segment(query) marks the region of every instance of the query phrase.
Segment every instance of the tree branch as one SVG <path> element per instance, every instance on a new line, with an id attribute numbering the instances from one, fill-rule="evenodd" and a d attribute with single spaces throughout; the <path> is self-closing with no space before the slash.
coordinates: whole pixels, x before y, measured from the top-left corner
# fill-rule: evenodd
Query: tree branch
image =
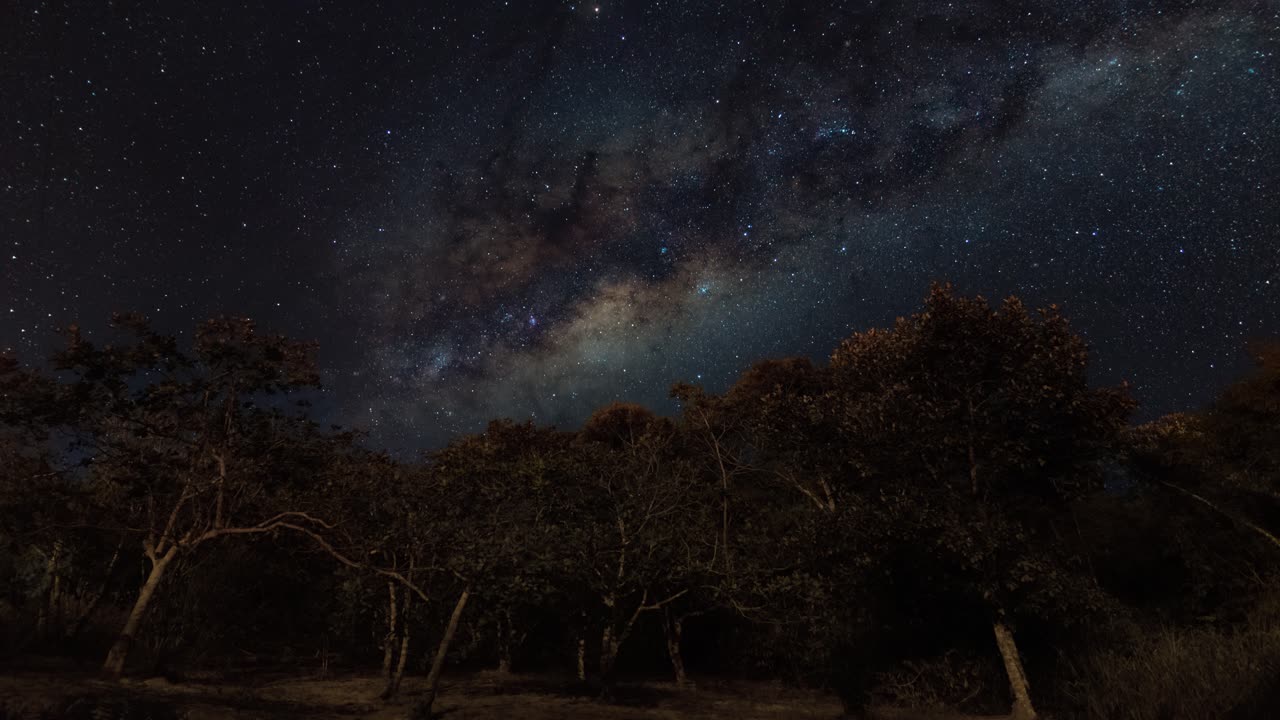
<path id="1" fill-rule="evenodd" d="M 688 589 L 686 588 L 656 603 L 648 605 L 642 605 L 638 608 L 637 613 L 641 611 L 648 611 L 660 609 L 688 593 Z"/>
<path id="2" fill-rule="evenodd" d="M 1264 537 L 1274 545 L 1280 548 L 1280 539 L 1261 527 L 1245 519 L 1232 514 L 1216 505 L 1207 499 L 1191 491 L 1166 481 L 1160 481 L 1160 483 L 1193 499 L 1205 505 L 1221 515 L 1242 525 L 1254 531 Z"/>
<path id="3" fill-rule="evenodd" d="M 281 520 L 276 520 L 267 525 L 248 528 L 240 528 L 224 529 L 216 532 L 220 534 L 248 534 L 263 533 L 278 529 L 292 530 L 308 537 L 329 555 L 342 564 L 353 569 L 370 572 L 380 576 L 395 580 L 419 597 L 425 604 L 430 602 L 429 596 L 406 576 L 396 571 L 373 567 L 349 558 L 316 532 L 303 526 Z M 282 513 L 281 515 L 307 515 L 304 513 Z"/>

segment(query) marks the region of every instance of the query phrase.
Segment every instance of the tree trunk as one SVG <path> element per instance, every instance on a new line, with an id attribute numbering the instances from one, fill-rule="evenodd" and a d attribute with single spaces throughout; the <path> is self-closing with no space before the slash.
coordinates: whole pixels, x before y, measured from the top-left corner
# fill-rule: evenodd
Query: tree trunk
<path id="1" fill-rule="evenodd" d="M 57 567 L 63 548 L 60 540 L 55 546 L 54 556 L 51 562 L 53 569 L 52 581 L 48 597 L 49 611 L 49 628 L 58 628 L 62 622 L 63 599 L 62 586 L 62 571 Z"/>
<path id="2" fill-rule="evenodd" d="M 470 594 L 469 587 L 463 589 L 455 605 L 443 635 L 440 640 L 427 679 L 427 686 L 426 697 L 415 710 L 415 716 L 430 718 L 435 698 L 437 694 L 440 677 L 449 647 Z"/>
<path id="3" fill-rule="evenodd" d="M 389 580 L 387 584 L 388 592 L 388 599 L 387 632 L 384 638 L 383 645 L 384 652 L 381 673 L 389 690 L 392 674 L 396 640 L 397 618 L 397 608 L 396 585 Z"/>
<path id="4" fill-rule="evenodd" d="M 388 686 L 384 694 L 384 698 L 389 699 L 398 694 L 407 665 L 408 651 L 410 643 L 410 630 L 407 617 L 402 620 L 401 626 L 399 656 L 394 675 L 390 679 Z"/>
<path id="5" fill-rule="evenodd" d="M 1243 518 L 1228 512 L 1202 496 L 1171 483 L 1162 481 L 1161 484 L 1182 493 L 1203 504 L 1230 520 L 1236 522 L 1260 535 L 1276 546 L 1280 546 L 1280 539 L 1263 528 Z"/>
<path id="6" fill-rule="evenodd" d="M 580 682 L 585 682 L 586 678 L 586 665 L 585 661 L 586 655 L 586 641 L 584 636 L 579 634 L 577 641 L 577 663 L 576 667 L 577 673 L 577 677 Z"/>
<path id="7" fill-rule="evenodd" d="M 124 542 L 123 537 L 117 545 L 105 571 L 104 578 L 95 591 L 83 605 L 75 620 L 67 625 L 63 636 L 69 640 L 78 636 L 89 619 L 96 610 L 105 594 L 113 577 Z"/>
<path id="8" fill-rule="evenodd" d="M 322 639 L 320 653 L 320 679 L 327 679 L 329 674 L 329 644 L 327 632 L 322 635 Z"/>
<path id="9" fill-rule="evenodd" d="M 725 567 L 728 572 L 732 573 L 732 562 L 729 543 L 729 494 L 727 476 L 724 476 L 724 471 L 722 467 L 722 540 L 725 562 Z"/>
<path id="10" fill-rule="evenodd" d="M 617 660 L 621 647 L 628 638 L 640 614 L 653 607 L 644 605 L 647 591 L 643 599 L 621 628 L 615 629 L 612 623 L 607 624 L 602 634 L 602 644 L 600 660 L 600 669 L 602 689 L 601 697 L 605 699 L 611 699 Z"/>
<path id="11" fill-rule="evenodd" d="M 678 617 L 672 617 L 671 613 L 664 608 L 663 621 L 667 649 L 672 665 L 676 687 L 683 689 L 687 686 L 687 677 L 681 653 L 682 626 L 683 620 Z"/>
<path id="12" fill-rule="evenodd" d="M 600 699 L 611 702 L 614 697 L 614 690 L 616 666 L 620 648 L 627 634 L 626 628 L 616 631 L 609 623 L 602 632 L 602 641 L 599 660 Z"/>
<path id="13" fill-rule="evenodd" d="M 618 644 L 613 632 L 612 624 L 605 626 L 602 632 L 599 666 L 599 673 L 603 681 L 607 684 L 611 676 L 616 661 L 618 650 Z"/>
<path id="14" fill-rule="evenodd" d="M 51 626 L 57 624 L 58 609 L 60 604 L 60 574 L 58 568 L 63 548 L 63 543 L 60 538 L 55 540 L 47 561 L 45 575 L 48 582 L 48 588 L 41 603 L 37 619 L 37 635 L 42 641 L 49 635 Z"/>
<path id="15" fill-rule="evenodd" d="M 1012 632 L 1008 626 L 1000 622 L 994 622 L 993 628 L 997 644 L 1009 679 L 1012 699 L 1011 720 L 1035 720 L 1036 714 L 1033 708 L 1029 692 L 1029 685 Z"/>
<path id="16" fill-rule="evenodd" d="M 389 610 L 389 631 L 386 643 L 388 649 L 384 650 L 384 668 L 385 686 L 380 699 L 389 700 L 397 694 L 404 674 L 407 662 L 407 653 L 410 641 L 409 612 L 412 600 L 407 587 L 403 592 L 403 597 L 399 604 L 397 613 L 395 583 L 388 583 L 390 601 Z M 395 660 L 396 643 L 397 637 L 399 657 Z M 398 626 L 393 623 L 398 622 Z"/>
<path id="17" fill-rule="evenodd" d="M 122 675 L 127 657 L 138 629 L 168 567 L 177 554 L 177 547 L 171 547 L 168 552 L 157 559 L 144 583 L 121 631 L 110 650 L 101 670 L 110 677 L 117 678 Z"/>
<path id="18" fill-rule="evenodd" d="M 497 670 L 498 674 L 508 675 L 511 671 L 512 637 L 513 631 L 511 625 L 510 614 L 504 611 L 500 613 L 497 622 L 498 665 Z"/>

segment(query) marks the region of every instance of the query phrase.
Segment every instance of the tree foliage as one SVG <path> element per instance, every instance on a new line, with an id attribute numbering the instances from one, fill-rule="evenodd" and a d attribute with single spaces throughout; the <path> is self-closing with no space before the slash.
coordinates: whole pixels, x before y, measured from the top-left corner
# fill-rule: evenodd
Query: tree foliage
<path id="1" fill-rule="evenodd" d="M 1099 387 L 1089 376 L 1089 350 L 1056 307 L 1032 311 L 1014 297 L 995 305 L 937 284 L 918 313 L 844 339 L 825 363 L 806 358 L 761 359 L 722 392 L 682 383 L 671 389 L 681 411 L 671 419 L 627 402 L 601 407 L 576 431 L 502 419 L 413 460 L 370 449 L 366 435 L 315 423 L 307 401 L 319 386 L 312 345 L 258 331 L 247 319 L 221 318 L 202 323 L 188 339 L 159 333 L 137 316 L 116 316 L 110 343 L 73 328 L 46 372 L 0 357 L 0 574 L 14 588 L 4 599 L 42 630 L 11 643 L 73 638 L 103 615 L 117 621 L 104 670 L 119 675 L 137 639 L 151 656 L 173 655 L 199 627 L 211 640 L 186 646 L 187 657 L 205 658 L 247 644 L 292 648 L 302 632 L 327 671 L 330 656 L 383 668 L 386 700 L 394 697 L 406 672 L 429 672 L 419 714 L 429 714 L 445 664 L 482 657 L 507 673 L 523 659 L 568 666 L 609 694 L 626 664 L 667 663 L 682 686 L 690 669 L 767 674 L 831 686 L 856 713 L 880 696 L 937 698 L 986 710 L 1012 705 L 1015 717 L 1034 717 L 1032 695 L 1060 710 L 1107 706 L 1072 701 L 1071 668 L 1121 664 L 1107 638 L 1153 623 L 1255 623 L 1258 603 L 1275 592 L 1280 528 L 1280 353 L 1274 343 L 1251 346 L 1258 367 L 1205 410 L 1129 426 L 1135 404 L 1126 387 Z M 916 667 L 938 675 L 935 690 L 917 692 L 902 678 Z M 264 603 L 227 602 L 224 593 L 261 593 Z M 1194 633 L 1199 643 L 1224 636 L 1216 630 Z M 1261 703 L 1248 679 L 1239 694 Z"/>

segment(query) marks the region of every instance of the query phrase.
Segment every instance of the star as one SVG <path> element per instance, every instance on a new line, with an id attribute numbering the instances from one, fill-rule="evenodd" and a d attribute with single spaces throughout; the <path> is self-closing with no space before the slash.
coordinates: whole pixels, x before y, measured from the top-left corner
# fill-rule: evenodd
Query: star
<path id="1" fill-rule="evenodd" d="M 1241 371 L 1218 328 L 1261 336 L 1280 334 L 1280 307 L 1257 297 L 1276 287 L 1272 161 L 1280 155 L 1271 26 L 1243 4 L 1093 4 L 1085 24 L 1071 4 L 1044 3 L 1034 14 L 997 2 L 978 13 L 957 5 L 874 3 L 799 12 L 789 4 L 703 3 L 621 6 L 510 2 L 462 6 L 406 3 L 375 11 L 337 2 L 311 15 L 278 3 L 237 6 L 238 23 L 211 23 L 193 9 L 56 15 L 58 37 L 98 39 L 46 68 L 49 12 L 14 16 L 13 130 L 2 214 L 0 345 L 37 359 L 53 342 L 30 318 L 73 322 L 104 335 L 110 309 L 151 311 L 164 331 L 190 333 L 199 320 L 223 314 L 252 316 L 272 331 L 318 341 L 327 368 L 326 422 L 373 428 L 373 444 L 413 451 L 438 445 L 495 417 L 530 417 L 569 428 L 616 396 L 672 414 L 671 383 L 695 377 L 717 392 L 759 357 L 807 356 L 820 363 L 849 334 L 913 312 L 931 280 L 953 280 L 963 292 L 1021 296 L 1031 306 L 1062 303 L 1097 355 L 1094 380 L 1141 383 L 1143 419 L 1204 404 Z M 244 44 L 243 27 L 282 27 L 280 41 Z M 1219 361 L 1187 369 L 1178 360 L 1192 352 Z M 140 27 L 151 50 L 139 55 Z"/>

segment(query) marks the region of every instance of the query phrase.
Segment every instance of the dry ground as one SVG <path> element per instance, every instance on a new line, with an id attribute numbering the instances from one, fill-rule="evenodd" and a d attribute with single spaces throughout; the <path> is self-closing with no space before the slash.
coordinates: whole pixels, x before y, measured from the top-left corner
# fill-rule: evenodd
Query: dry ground
<path id="1" fill-rule="evenodd" d="M 0 675 L 0 720 L 51 720 L 55 718 L 94 720 L 193 720 L 277 718 L 403 720 L 423 692 L 423 678 L 406 678 L 400 699 L 387 704 L 376 699 L 381 686 L 378 678 L 366 675 L 348 675 L 323 679 L 257 676 L 246 680 L 190 680 L 175 684 L 159 678 L 108 682 L 86 674 L 21 671 Z M 606 704 L 559 678 L 533 675 L 498 676 L 487 672 L 446 678 L 435 706 L 437 716 L 450 720 L 474 720 L 579 718 L 583 720 L 700 720 L 725 717 L 733 720 L 832 719 L 840 717 L 840 704 L 831 696 L 769 684 L 704 683 L 695 691 L 680 691 L 665 683 L 627 683 L 619 688 L 617 703 Z M 959 716 L 884 710 L 877 714 L 886 720 L 960 720 Z"/>

